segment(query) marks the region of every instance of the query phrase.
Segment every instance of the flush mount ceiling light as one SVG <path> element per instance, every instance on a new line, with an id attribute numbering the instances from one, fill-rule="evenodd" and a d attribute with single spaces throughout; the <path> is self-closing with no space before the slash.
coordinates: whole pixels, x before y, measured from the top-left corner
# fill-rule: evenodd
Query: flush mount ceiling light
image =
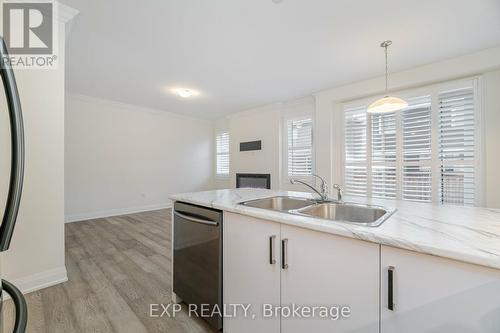
<path id="1" fill-rule="evenodd" d="M 196 96 L 199 94 L 197 91 L 191 89 L 183 88 L 175 88 L 171 90 L 173 93 L 183 98 L 188 98 Z"/>
<path id="2" fill-rule="evenodd" d="M 399 97 L 388 96 L 387 91 L 388 93 L 388 48 L 392 43 L 392 41 L 388 40 L 381 43 L 380 46 L 384 48 L 385 50 L 385 97 L 378 100 L 374 102 L 368 107 L 367 112 L 370 113 L 386 113 L 391 112 L 398 111 L 407 107 L 408 103 L 402 99 L 398 98 Z"/>

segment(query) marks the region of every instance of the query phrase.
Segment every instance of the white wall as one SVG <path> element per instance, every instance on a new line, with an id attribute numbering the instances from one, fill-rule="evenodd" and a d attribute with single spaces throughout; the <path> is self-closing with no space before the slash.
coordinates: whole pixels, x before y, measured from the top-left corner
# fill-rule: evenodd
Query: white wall
<path id="1" fill-rule="evenodd" d="M 236 173 L 267 173 L 271 174 L 271 188 L 276 189 L 280 188 L 280 159 L 275 157 L 281 155 L 280 144 L 280 137 L 281 105 L 275 104 L 254 110 L 248 113 L 244 112 L 233 116 L 228 117 L 229 121 L 230 141 L 230 187 L 234 188 L 236 184 L 235 177 Z M 257 140 L 262 140 L 262 149 L 257 151 L 253 151 L 239 152 L 239 146 L 240 142 L 254 141 Z"/>
<path id="2" fill-rule="evenodd" d="M 26 160 L 24 184 L 19 214 L 10 249 L 1 255 L 2 267 L 2 277 L 12 282 L 26 292 L 67 280 L 64 253 L 64 85 L 64 37 L 59 39 L 60 44 L 58 57 L 59 65 L 57 70 L 25 69 L 15 70 L 15 74 L 21 101 L 24 120 L 25 138 L 25 156 Z M 6 146 L 10 141 L 4 115 L 2 115 L 2 160 L 0 167 L 2 178 L 2 207 L 5 201 L 6 182 L 10 169 L 9 154 Z M 59 25 L 59 36 L 65 36 L 64 23 Z M 4 114 L 6 106 L 2 99 L 0 111 Z"/>
<path id="3" fill-rule="evenodd" d="M 218 189 L 227 188 L 235 188 L 236 184 L 235 173 L 265 173 L 271 174 L 271 188 L 274 189 L 280 188 L 280 160 L 276 158 L 280 153 L 280 129 L 281 115 L 283 107 L 282 104 L 273 104 L 261 108 L 257 108 L 235 114 L 218 120 L 214 122 L 214 135 L 222 131 L 228 131 L 230 134 L 230 174 L 226 177 L 220 177 L 215 174 L 214 187 Z M 262 149 L 258 151 L 239 152 L 239 146 L 240 142 L 254 141 L 257 140 L 262 140 Z"/>
<path id="4" fill-rule="evenodd" d="M 484 137 L 485 147 L 485 165 L 486 177 L 485 181 L 486 203 L 486 207 L 491 207 L 500 208 L 500 150 L 499 146 L 500 140 L 500 71 L 493 71 L 485 74 L 483 77 L 484 101 L 483 105 L 485 113 L 484 125 L 485 131 Z"/>
<path id="5" fill-rule="evenodd" d="M 283 118 L 288 116 L 309 114 L 314 117 L 314 98 L 310 97 L 283 103 L 278 103 L 237 113 L 215 122 L 215 133 L 222 130 L 228 130 L 230 134 L 230 176 L 225 179 L 215 178 L 215 188 L 234 188 L 236 184 L 236 173 L 271 173 L 271 189 L 279 189 L 298 190 L 307 191 L 308 189 L 301 185 L 291 185 L 283 171 L 283 160 L 279 157 L 283 155 L 282 143 L 283 139 Z M 239 152 L 239 142 L 254 141 L 262 140 L 262 150 L 256 151 Z"/>
<path id="6" fill-rule="evenodd" d="M 390 87 L 394 91 L 418 87 L 475 75 L 481 75 L 483 84 L 485 125 L 484 129 L 485 143 L 485 202 L 488 207 L 500 207 L 500 172 L 497 167 L 500 163 L 500 155 L 498 151 L 498 142 L 500 142 L 500 93 L 500 46 L 471 54 L 391 74 L 390 79 Z M 342 113 L 342 104 L 347 101 L 383 93 L 384 76 L 371 79 L 315 93 L 314 130 L 315 172 L 325 177 L 329 184 L 342 183 L 342 149 L 343 135 L 341 129 L 343 120 Z M 265 138 L 268 149 L 260 153 L 247 154 L 236 152 L 233 143 L 230 156 L 232 180 L 218 186 L 234 187 L 234 172 L 244 169 L 250 172 L 258 172 L 264 169 L 279 173 L 280 147 L 280 138 L 281 125 L 274 109 L 282 108 L 289 102 L 283 102 L 231 115 L 228 119 L 230 134 L 232 141 L 244 138 Z M 286 183 L 273 183 L 273 187 L 291 189 Z M 303 187 L 291 187 L 296 190 L 303 190 Z"/>
<path id="7" fill-rule="evenodd" d="M 211 122 L 174 115 L 163 111 L 151 110 L 129 105 L 82 96 L 69 94 L 67 98 L 66 109 L 65 165 L 66 169 L 66 221 L 72 221 L 166 207 L 170 205 L 169 194 L 178 192 L 197 191 L 211 188 L 213 171 L 213 128 Z"/>

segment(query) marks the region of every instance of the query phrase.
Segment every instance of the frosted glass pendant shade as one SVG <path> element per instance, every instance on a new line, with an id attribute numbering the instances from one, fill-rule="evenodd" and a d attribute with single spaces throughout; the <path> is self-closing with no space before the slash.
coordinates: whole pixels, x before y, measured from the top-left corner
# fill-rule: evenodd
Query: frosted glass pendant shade
<path id="1" fill-rule="evenodd" d="M 391 112 L 398 111 L 407 107 L 408 107 L 408 103 L 402 99 L 395 97 L 387 96 L 383 98 L 376 101 L 369 106 L 367 110 L 368 113 L 387 113 Z"/>
<path id="2" fill-rule="evenodd" d="M 367 113 L 388 113 L 398 111 L 408 107 L 408 103 L 402 99 L 386 95 L 385 97 L 378 100 L 371 104 L 367 109 Z M 385 92 L 387 95 L 388 89 L 388 46 L 392 45 L 392 41 L 386 40 L 379 45 L 384 48 L 385 54 Z"/>

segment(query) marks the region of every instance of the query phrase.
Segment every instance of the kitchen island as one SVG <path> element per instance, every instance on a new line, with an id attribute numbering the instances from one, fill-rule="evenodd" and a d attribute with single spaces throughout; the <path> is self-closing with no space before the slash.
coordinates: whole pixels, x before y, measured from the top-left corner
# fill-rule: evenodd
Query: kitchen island
<path id="1" fill-rule="evenodd" d="M 282 212 L 243 206 L 241 202 L 267 197 L 284 196 L 314 198 L 312 194 L 295 192 L 249 189 L 232 189 L 171 195 L 172 200 L 223 210 L 223 254 L 224 304 L 249 303 L 258 311 L 255 318 L 236 317 L 224 319 L 224 332 L 374 332 L 500 332 L 500 209 L 472 208 L 346 197 L 346 201 L 396 208 L 396 212 L 380 226 L 372 227 L 289 214 Z M 294 304 L 309 305 L 349 305 L 350 317 L 337 319 L 290 317 L 282 313 L 267 318 L 261 310 L 267 303 L 283 307 Z"/>

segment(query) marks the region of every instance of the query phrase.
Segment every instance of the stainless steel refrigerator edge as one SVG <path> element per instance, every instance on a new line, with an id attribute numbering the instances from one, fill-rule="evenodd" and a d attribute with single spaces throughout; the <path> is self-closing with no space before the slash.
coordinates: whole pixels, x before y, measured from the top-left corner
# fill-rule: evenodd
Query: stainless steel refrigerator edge
<path id="1" fill-rule="evenodd" d="M 199 310 L 202 304 L 206 304 L 211 312 L 214 307 L 222 308 L 222 230 L 223 216 L 221 211 L 175 201 L 173 213 L 173 290 L 176 296 L 180 297 L 185 303 L 194 306 Z M 203 317 L 209 324 L 218 330 L 222 330 L 222 316 Z"/>
<path id="2" fill-rule="evenodd" d="M 9 118 L 11 145 L 11 154 L 9 182 L 5 209 L 0 227 L 0 252 L 8 251 L 15 226 L 20 203 L 23 183 L 24 171 L 24 134 L 22 114 L 20 100 L 13 71 L 9 64 L 3 60 L 8 58 L 7 48 L 2 37 L 0 37 L 0 73 L 5 93 Z M 12 297 L 16 312 L 14 327 L 14 333 L 25 333 L 27 322 L 27 307 L 26 302 L 21 292 L 12 284 L 2 279 L 0 291 L 0 333 L 3 328 L 2 306 L 3 294 L 4 291 Z"/>

